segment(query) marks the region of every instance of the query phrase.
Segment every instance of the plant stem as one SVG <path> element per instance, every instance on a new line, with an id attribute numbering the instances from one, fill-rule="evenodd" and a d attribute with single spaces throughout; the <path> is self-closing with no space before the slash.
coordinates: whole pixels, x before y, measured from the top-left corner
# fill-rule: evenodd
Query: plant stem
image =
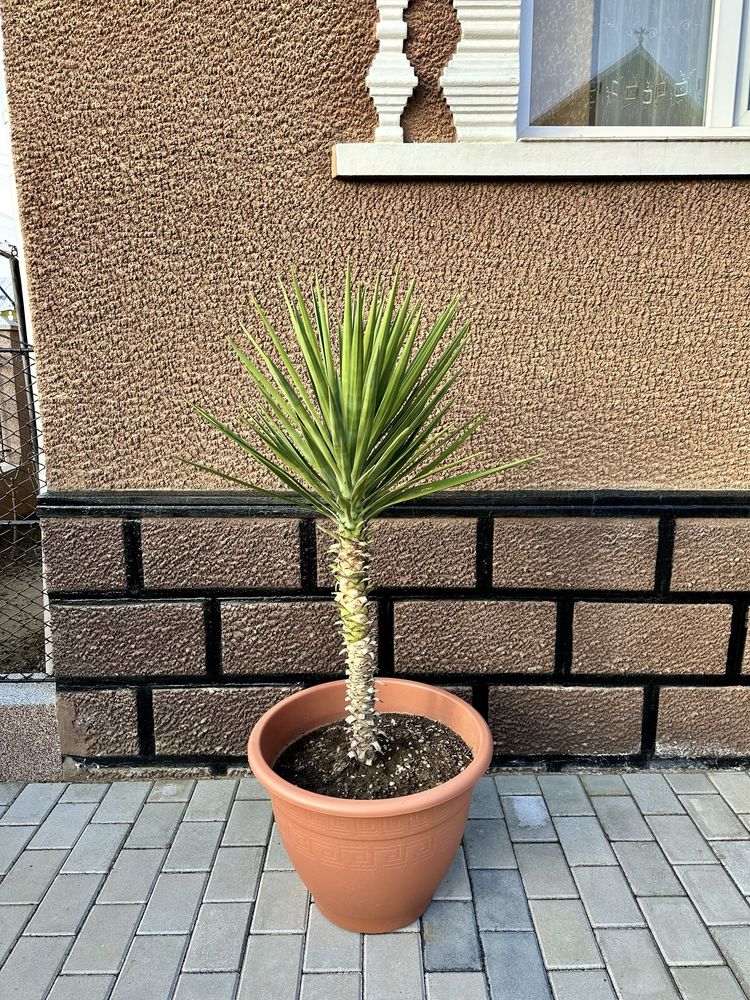
<path id="1" fill-rule="evenodd" d="M 368 595 L 370 589 L 369 566 L 370 535 L 366 524 L 352 529 L 337 524 L 334 543 L 331 548 L 334 559 L 332 567 L 336 583 L 335 599 L 338 605 L 347 665 L 346 697 L 347 721 L 350 731 L 350 757 L 370 765 L 380 748 L 377 740 L 378 729 L 376 704 L 374 647 Z"/>

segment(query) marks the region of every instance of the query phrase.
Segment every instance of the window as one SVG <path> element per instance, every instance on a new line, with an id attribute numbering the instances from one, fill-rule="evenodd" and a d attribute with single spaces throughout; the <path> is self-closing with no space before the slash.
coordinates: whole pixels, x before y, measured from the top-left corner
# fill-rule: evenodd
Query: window
<path id="1" fill-rule="evenodd" d="M 742 41 L 747 27 L 747 11 L 743 12 L 743 0 L 526 0 L 522 18 L 522 98 L 519 109 L 519 135 L 532 137 L 643 138 L 708 136 L 710 130 L 748 127 L 748 90 Z"/>
<path id="2" fill-rule="evenodd" d="M 750 0 L 451 0 L 462 35 L 441 77 L 442 94 L 453 121 L 456 142 L 404 143 L 399 121 L 418 80 L 402 46 L 407 29 L 402 16 L 409 0 L 377 0 L 379 48 L 366 81 L 379 118 L 374 141 L 336 145 L 332 171 L 339 176 L 537 176 L 712 176 L 750 175 Z"/>

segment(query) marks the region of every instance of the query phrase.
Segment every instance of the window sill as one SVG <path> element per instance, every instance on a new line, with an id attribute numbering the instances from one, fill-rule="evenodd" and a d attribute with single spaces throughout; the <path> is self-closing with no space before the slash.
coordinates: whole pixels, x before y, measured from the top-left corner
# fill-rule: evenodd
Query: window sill
<path id="1" fill-rule="evenodd" d="M 750 143 L 746 137 L 725 139 L 711 138 L 698 140 L 670 139 L 631 140 L 535 139 L 501 142 L 412 143 L 384 142 L 337 144 L 332 151 L 332 172 L 334 177 L 580 177 L 737 176 L 750 174 Z"/>

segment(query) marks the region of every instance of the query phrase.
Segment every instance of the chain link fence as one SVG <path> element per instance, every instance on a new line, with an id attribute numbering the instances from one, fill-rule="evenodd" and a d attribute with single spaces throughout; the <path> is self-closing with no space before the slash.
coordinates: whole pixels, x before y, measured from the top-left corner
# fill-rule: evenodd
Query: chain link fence
<path id="1" fill-rule="evenodd" d="M 45 670 L 45 604 L 42 567 L 41 533 L 37 513 L 37 497 L 44 485 L 35 403 L 33 350 L 27 336 L 19 266 L 15 248 L 0 248 L 0 674 L 28 674 Z"/>

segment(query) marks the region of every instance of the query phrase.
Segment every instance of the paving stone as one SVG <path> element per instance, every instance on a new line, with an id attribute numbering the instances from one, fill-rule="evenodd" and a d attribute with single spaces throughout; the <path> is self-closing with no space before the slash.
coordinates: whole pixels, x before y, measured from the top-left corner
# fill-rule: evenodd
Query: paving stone
<path id="1" fill-rule="evenodd" d="M 98 891 L 102 878 L 100 874 L 61 874 L 56 877 L 27 927 L 25 933 L 33 935 L 72 935 L 77 933 Z"/>
<path id="2" fill-rule="evenodd" d="M 557 971 L 549 973 L 555 1000 L 617 1000 L 608 975 L 605 970 L 569 970 Z"/>
<path id="3" fill-rule="evenodd" d="M 482 962 L 473 908 L 471 902 L 453 901 L 434 901 L 422 916 L 422 928 L 424 947 L 424 963 L 426 971 L 469 971 L 482 969 Z"/>
<path id="4" fill-rule="evenodd" d="M 716 788 L 710 781 L 705 773 L 700 771 L 688 771 L 684 772 L 666 772 L 664 776 L 674 792 L 678 795 L 685 794 L 697 794 L 716 793 Z"/>
<path id="5" fill-rule="evenodd" d="M 572 876 L 561 847 L 557 844 L 518 844 L 515 849 L 517 859 L 527 898 L 575 898 L 578 894 Z"/>
<path id="6" fill-rule="evenodd" d="M 84 830 L 62 868 L 62 873 L 107 873 L 119 851 L 129 830 L 129 824 L 90 824 Z"/>
<path id="7" fill-rule="evenodd" d="M 302 980 L 300 1000 L 360 1000 L 361 995 L 362 979 L 361 975 L 357 973 L 345 973 L 341 974 L 327 973 L 303 974 Z"/>
<path id="8" fill-rule="evenodd" d="M 686 809 L 703 835 L 708 839 L 747 839 L 750 835 L 748 831 L 721 796 L 717 795 L 709 795 L 681 796 Z"/>
<path id="9" fill-rule="evenodd" d="M 148 935 L 135 937 L 113 991 L 109 1000 L 142 1000 L 146 998 L 169 997 L 178 974 L 187 939 L 186 937 L 177 935 L 165 936 Z"/>
<path id="10" fill-rule="evenodd" d="M 147 802 L 185 802 L 189 801 L 194 788 L 196 784 L 195 780 L 181 779 L 176 780 L 156 780 L 147 798 Z"/>
<path id="11" fill-rule="evenodd" d="M 620 775 L 611 773 L 583 773 L 580 777 L 585 789 L 589 795 L 628 795 L 629 791 Z"/>
<path id="12" fill-rule="evenodd" d="M 230 848 L 220 847 L 213 864 L 205 896 L 206 902 L 234 902 L 255 901 L 257 889 L 263 857 L 263 847 L 242 847 Z"/>
<path id="13" fill-rule="evenodd" d="M 193 823 L 183 822 L 178 829 L 164 864 L 164 871 L 208 871 L 214 858 L 223 829 L 223 824 L 219 822 L 211 822 Z"/>
<path id="14" fill-rule="evenodd" d="M 80 782 L 68 785 L 65 792 L 59 801 L 64 803 L 79 802 L 100 802 L 107 792 L 110 786 L 109 783 Z"/>
<path id="15" fill-rule="evenodd" d="M 621 870 L 615 867 L 576 867 L 573 872 L 585 910 L 593 927 L 645 926 L 644 919 Z"/>
<path id="16" fill-rule="evenodd" d="M 33 905 L 1 905 L 0 910 L 0 968 L 21 933 L 33 911 Z"/>
<path id="17" fill-rule="evenodd" d="M 0 885 L 0 903 L 37 903 L 41 900 L 63 863 L 67 852 L 63 850 L 53 851 L 24 851 L 18 858 Z"/>
<path id="18" fill-rule="evenodd" d="M 638 806 L 643 814 L 681 814 L 684 810 L 674 792 L 662 774 L 652 773 L 627 773 L 623 778 Z"/>
<path id="19" fill-rule="evenodd" d="M 303 968 L 305 972 L 360 972 L 362 968 L 362 941 L 360 935 L 337 926 L 328 921 L 313 904 L 310 909 Z"/>
<path id="20" fill-rule="evenodd" d="M 739 888 L 743 894 L 750 895 L 750 841 L 718 841 L 713 844 L 714 852 Z"/>
<path id="21" fill-rule="evenodd" d="M 158 878 L 138 930 L 139 934 L 165 935 L 170 934 L 189 934 L 201 899 L 205 881 L 205 873 L 161 873 Z"/>
<path id="22" fill-rule="evenodd" d="M 419 934 L 395 934 L 365 935 L 364 942 L 364 996 L 369 1000 L 421 1000 L 424 996 L 424 982 L 422 970 L 422 961 Z"/>
<path id="23" fill-rule="evenodd" d="M 507 773 L 495 775 L 494 779 L 499 795 L 540 795 L 540 789 L 536 775 L 530 774 Z"/>
<path id="24" fill-rule="evenodd" d="M 719 927 L 713 929 L 713 935 L 727 963 L 734 974 L 743 990 L 750 996 L 750 927 Z"/>
<path id="25" fill-rule="evenodd" d="M 184 817 L 185 821 L 193 822 L 208 821 L 225 821 L 227 817 L 234 798 L 237 782 L 226 780 L 205 780 L 199 782 L 194 791 Z"/>
<path id="26" fill-rule="evenodd" d="M 489 1000 L 485 977 L 482 972 L 433 972 L 426 975 L 427 1000 L 481 1000 Z"/>
<path id="27" fill-rule="evenodd" d="M 287 933 L 304 932 L 307 918 L 308 902 L 308 893 L 296 872 L 264 872 L 262 876 L 252 923 L 252 933 Z"/>
<path id="28" fill-rule="evenodd" d="M 266 870 L 271 870 L 290 871 L 295 869 L 283 844 L 277 825 L 274 823 L 272 827 L 267 849 L 265 862 L 264 866 Z"/>
<path id="29" fill-rule="evenodd" d="M 508 869 L 517 867 L 515 858 L 505 822 L 501 820 L 468 820 L 465 831 L 463 843 L 468 868 L 495 868 Z"/>
<path id="30" fill-rule="evenodd" d="M 624 842 L 611 844 L 634 893 L 638 896 L 654 896 L 681 895 L 684 891 L 673 870 L 657 843 L 651 842 Z"/>
<path id="31" fill-rule="evenodd" d="M 734 812 L 739 813 L 750 812 L 750 775 L 744 771 L 716 771 L 708 773 L 710 780 Z"/>
<path id="32" fill-rule="evenodd" d="M 90 974 L 95 973 L 110 973 L 115 974 L 119 971 L 143 910 L 143 904 L 119 904 L 105 905 L 97 903 L 90 911 L 82 928 L 64 965 L 64 973 Z"/>
<path id="33" fill-rule="evenodd" d="M 32 783 L 26 785 L 21 792 L 17 795 L 8 809 L 0 820 L 2 826 L 11 825 L 28 826 L 41 824 L 65 790 L 65 785 L 60 783 Z"/>
<path id="34" fill-rule="evenodd" d="M 165 848 L 170 845 L 185 810 L 185 803 L 179 802 L 151 803 L 147 802 L 143 807 L 132 829 L 125 846 L 130 849 L 151 848 Z"/>
<path id="35" fill-rule="evenodd" d="M 721 964 L 721 957 L 708 932 L 704 926 L 690 901 L 684 897 L 650 897 L 641 899 L 641 907 L 651 930 L 664 957 L 669 965 L 700 965 Z"/>
<path id="36" fill-rule="evenodd" d="M 609 929 L 597 931 L 597 937 L 607 968 L 620 1000 L 680 1000 L 677 992 L 650 933 L 647 929 Z"/>
<path id="37" fill-rule="evenodd" d="M 568 865 L 613 865 L 617 863 L 597 818 L 585 816 L 586 817 L 554 817 L 554 822 Z"/>
<path id="38" fill-rule="evenodd" d="M 8 872 L 37 829 L 35 826 L 15 826 L 11 827 L 0 827 L 0 877 Z"/>
<path id="39" fill-rule="evenodd" d="M 222 846 L 244 846 L 265 845 L 269 837 L 272 819 L 272 812 L 270 802 L 255 800 L 235 801 L 232 807 L 224 836 L 222 842 Z"/>
<path id="40" fill-rule="evenodd" d="M 29 843 L 29 849 L 57 849 L 70 848 L 75 844 L 97 807 L 96 803 L 86 802 L 82 803 L 60 803 L 55 806 Z"/>
<path id="41" fill-rule="evenodd" d="M 582 905 L 579 900 L 533 900 L 529 902 L 545 965 L 549 969 L 582 968 L 595 968 L 603 965 L 595 939 Z"/>
<path id="42" fill-rule="evenodd" d="M 688 864 L 709 864 L 714 862 L 714 854 L 689 816 L 662 815 L 664 816 L 649 816 L 647 820 L 660 846 L 668 859 L 673 865 Z"/>
<path id="43" fill-rule="evenodd" d="M 578 776 L 569 774 L 555 774 L 539 776 L 539 782 L 549 813 L 553 816 L 593 815 L 594 811 Z"/>
<path id="44" fill-rule="evenodd" d="M 237 1000 L 297 1000 L 302 955 L 303 939 L 301 935 L 251 935 L 248 939 Z"/>
<path id="45" fill-rule="evenodd" d="M 433 899 L 448 899 L 471 900 L 471 887 L 463 848 L 460 847 L 454 858 L 449 869 L 440 885 L 433 895 Z"/>
<path id="46" fill-rule="evenodd" d="M 11 804 L 24 786 L 19 782 L 0 782 L 0 805 L 7 806 Z"/>
<path id="47" fill-rule="evenodd" d="M 205 903 L 201 906 L 183 966 L 184 972 L 230 972 L 239 970 L 252 904 L 244 903 Z"/>
<path id="48" fill-rule="evenodd" d="M 251 775 L 241 778 L 237 791 L 236 798 L 240 800 L 268 799 L 268 794 L 258 780 Z"/>
<path id="49" fill-rule="evenodd" d="M 485 932 L 481 935 L 486 963 L 486 972 L 490 987 L 492 1000 L 553 1000 L 536 937 L 533 932 Z"/>
<path id="50" fill-rule="evenodd" d="M 544 801 L 543 796 L 502 796 L 502 804 L 510 837 L 513 842 L 553 842 L 557 840 L 557 835 Z"/>
<path id="51" fill-rule="evenodd" d="M 45 998 L 58 972 L 72 941 L 71 937 L 30 937 L 22 936 L 15 945 L 5 963 L 0 969 L 0 997 L 10 1000 L 41 1000 Z"/>
<path id="52" fill-rule="evenodd" d="M 471 880 L 474 892 L 474 901 L 477 923 L 480 930 L 531 930 L 532 926 L 521 877 L 517 871 L 509 870 L 490 870 L 472 869 Z"/>
<path id="53" fill-rule="evenodd" d="M 734 924 L 750 924 L 750 908 L 722 866 L 718 865 L 691 866 L 679 866 L 675 870 L 682 883 L 704 922 L 709 925 Z"/>
<path id="54" fill-rule="evenodd" d="M 670 970 L 680 990 L 684 1000 L 746 1000 L 745 995 L 739 987 L 735 978 L 730 970 L 725 967 L 689 967 L 683 968 L 675 967 Z"/>
<path id="55" fill-rule="evenodd" d="M 611 840 L 626 841 L 645 841 L 652 840 L 653 836 L 638 808 L 633 800 L 628 797 L 597 797 L 591 798 L 594 808 L 607 837 Z"/>
<path id="56" fill-rule="evenodd" d="M 233 1000 L 235 993 L 238 977 L 235 973 L 206 973 L 202 974 L 190 973 L 182 973 L 179 978 L 174 1000 Z"/>
<path id="57" fill-rule="evenodd" d="M 141 903 L 147 900 L 161 867 L 167 850 L 161 849 L 129 850 L 124 848 L 119 855 L 101 890 L 97 901 L 103 903 Z"/>
<path id="58" fill-rule="evenodd" d="M 114 980 L 112 976 L 102 976 L 98 975 L 92 976 L 75 975 L 58 977 L 47 1000 L 106 1000 Z"/>
<path id="59" fill-rule="evenodd" d="M 480 779 L 474 789 L 468 818 L 477 819 L 502 818 L 502 813 L 496 785 L 491 777 L 487 776 Z"/>
<path id="60" fill-rule="evenodd" d="M 130 823 L 134 822 L 151 788 L 151 782 L 143 781 L 129 781 L 112 784 L 91 820 L 95 823 Z"/>

